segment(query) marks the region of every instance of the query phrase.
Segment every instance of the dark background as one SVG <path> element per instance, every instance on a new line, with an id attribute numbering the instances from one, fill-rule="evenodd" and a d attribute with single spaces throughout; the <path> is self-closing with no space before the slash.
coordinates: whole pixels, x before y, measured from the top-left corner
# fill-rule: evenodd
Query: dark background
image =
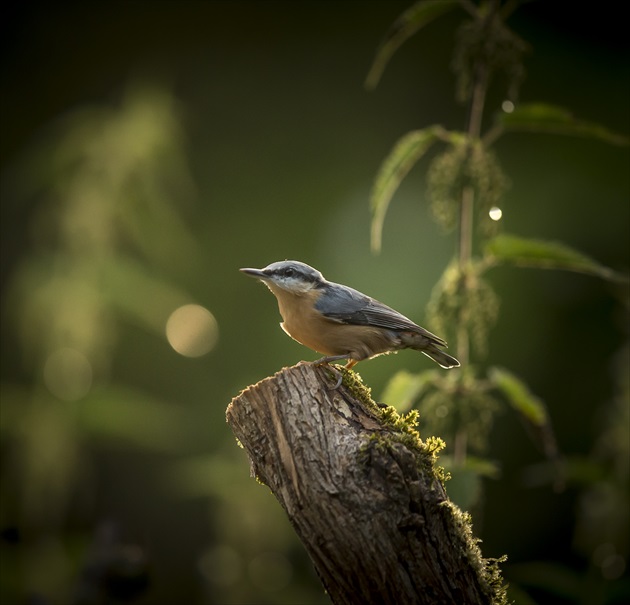
<path id="1" fill-rule="evenodd" d="M 432 223 L 425 202 L 424 161 L 412 172 L 395 197 L 385 223 L 382 254 L 369 253 L 369 192 L 379 164 L 402 133 L 433 124 L 462 130 L 466 111 L 455 103 L 450 58 L 460 11 L 440 18 L 399 50 L 374 93 L 362 86 L 379 40 L 408 2 L 350 0 L 342 2 L 11 2 L 2 9 L 2 225 L 2 553 L 1 602 L 24 603 L 37 595 L 49 603 L 70 603 L 98 531 L 115 528 L 123 544 L 123 575 L 140 581 L 148 568 L 149 586 L 140 603 L 327 603 L 326 597 L 284 515 L 267 489 L 249 478 L 249 466 L 224 420 L 225 406 L 242 388 L 294 362 L 316 357 L 279 331 L 277 307 L 269 293 L 238 273 L 238 269 L 292 257 L 316 266 L 329 278 L 365 291 L 422 323 L 430 292 L 452 255 L 456 241 Z M 584 275 L 504 268 L 490 275 L 503 306 L 484 364 L 504 365 L 519 375 L 548 406 L 560 447 L 572 463 L 573 480 L 558 494 L 545 479 L 544 460 L 515 416 L 506 410 L 498 415 L 486 456 L 500 463 L 501 477 L 486 481 L 483 498 L 473 515 L 485 557 L 509 556 L 504 570 L 519 603 L 616 603 L 627 597 L 628 513 L 627 310 L 616 286 Z M 505 231 L 523 236 L 562 241 L 618 271 L 629 267 L 629 149 L 577 138 L 517 133 L 499 141 L 496 152 L 512 183 L 503 207 Z M 605 2 L 582 9 L 572 2 L 527 2 L 509 23 L 532 46 L 520 100 L 548 102 L 571 109 L 575 115 L 625 134 L 629 133 L 628 42 L 619 2 Z M 216 318 L 219 338 L 209 354 L 193 359 L 176 354 L 162 333 L 169 297 L 206 306 Z M 57 398 L 47 390 L 45 363 L 70 332 L 92 346 L 91 384 L 80 397 Z M 423 369 L 431 362 L 410 351 L 360 365 L 359 372 L 377 397 L 394 371 Z M 104 255 L 116 270 L 141 268 L 103 286 L 94 277 Z M 158 154 L 135 134 L 136 123 L 164 137 Z M 129 184 L 113 185 L 127 162 L 135 162 Z M 138 175 L 150 174 L 158 185 L 153 196 Z M 86 282 L 103 296 L 75 295 Z M 65 310 L 84 326 L 77 336 Z M 488 116 L 498 110 L 499 98 L 490 96 Z"/>

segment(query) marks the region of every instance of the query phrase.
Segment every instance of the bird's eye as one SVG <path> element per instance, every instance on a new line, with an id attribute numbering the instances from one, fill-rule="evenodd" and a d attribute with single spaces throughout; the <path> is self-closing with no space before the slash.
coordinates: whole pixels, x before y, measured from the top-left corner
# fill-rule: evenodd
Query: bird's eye
<path id="1" fill-rule="evenodd" d="M 292 268 L 289 267 L 285 269 L 284 272 L 285 277 L 290 277 L 294 276 L 295 272 L 293 268 Z"/>

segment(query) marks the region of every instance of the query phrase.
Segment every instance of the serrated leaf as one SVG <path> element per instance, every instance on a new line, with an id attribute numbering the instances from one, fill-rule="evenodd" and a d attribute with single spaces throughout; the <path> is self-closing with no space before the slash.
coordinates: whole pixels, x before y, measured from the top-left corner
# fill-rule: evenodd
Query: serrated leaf
<path id="1" fill-rule="evenodd" d="M 388 62 L 399 47 L 416 32 L 436 18 L 449 11 L 459 4 L 459 0 L 423 0 L 414 4 L 398 17 L 389 29 L 378 48 L 365 82 L 366 89 L 370 90 L 376 87 Z"/>
<path id="2" fill-rule="evenodd" d="M 524 382 L 506 369 L 493 366 L 488 373 L 489 379 L 498 390 L 502 393 L 509 404 L 520 416 L 529 432 L 532 439 L 542 450 L 547 457 L 552 460 L 558 460 L 558 452 L 555 438 L 546 406 L 542 400 L 531 392 Z"/>
<path id="3" fill-rule="evenodd" d="M 404 412 L 411 408 L 413 403 L 427 387 L 434 378 L 436 373 L 432 370 L 416 374 L 402 370 L 393 375 L 387 384 L 383 393 L 382 399 L 387 405 L 391 405 L 399 412 Z"/>
<path id="4" fill-rule="evenodd" d="M 627 281 L 627 278 L 570 247 L 561 243 L 519 237 L 505 234 L 501 234 L 486 243 L 486 254 L 500 262 L 506 262 L 518 266 L 536 268 L 565 270 L 597 276 L 612 281 Z"/>
<path id="5" fill-rule="evenodd" d="M 415 164 L 437 139 L 449 137 L 441 126 L 433 126 L 425 129 L 412 131 L 400 138 L 379 168 L 371 194 L 372 221 L 371 226 L 371 247 L 374 252 L 380 252 L 383 223 L 391 199 L 403 179 Z"/>
<path id="6" fill-rule="evenodd" d="M 559 134 L 591 138 L 618 145 L 628 145 L 630 141 L 628 137 L 614 132 L 599 124 L 577 119 L 567 110 L 561 107 L 542 103 L 531 103 L 517 106 L 511 113 L 501 113 L 498 119 L 499 125 L 506 131 L 524 131 Z"/>
<path id="7" fill-rule="evenodd" d="M 510 372 L 502 368 L 494 367 L 489 370 L 489 378 L 497 389 L 503 393 L 510 405 L 534 424 L 541 425 L 547 421 L 547 412 L 543 402 L 529 390 L 525 383 Z"/>

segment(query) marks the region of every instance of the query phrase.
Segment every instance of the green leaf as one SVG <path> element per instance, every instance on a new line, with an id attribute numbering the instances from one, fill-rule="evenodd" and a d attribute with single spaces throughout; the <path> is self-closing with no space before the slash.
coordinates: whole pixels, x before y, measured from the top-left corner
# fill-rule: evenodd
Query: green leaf
<path id="1" fill-rule="evenodd" d="M 389 381 L 386 386 L 382 396 L 382 400 L 389 405 L 393 406 L 398 412 L 404 412 L 411 408 L 413 403 L 427 387 L 435 377 L 436 372 L 432 370 L 415 375 L 403 370 L 396 373 Z"/>
<path id="2" fill-rule="evenodd" d="M 482 493 L 482 485 L 481 476 L 472 470 L 464 468 L 456 468 L 449 471 L 450 476 L 448 484 L 448 498 L 464 511 L 470 511 L 473 507 L 479 503 Z"/>
<path id="3" fill-rule="evenodd" d="M 565 270 L 597 276 L 612 281 L 627 281 L 628 278 L 599 263 L 587 256 L 562 243 L 537 240 L 502 234 L 488 241 L 486 245 L 486 253 L 496 261 L 509 263 L 516 266 L 549 269 Z"/>
<path id="4" fill-rule="evenodd" d="M 440 462 L 449 475 L 448 490 L 448 497 L 462 509 L 469 511 L 478 504 L 483 493 L 482 478 L 498 479 L 500 475 L 500 469 L 497 463 L 490 460 L 473 456 L 467 456 L 463 464 L 455 462 L 452 456 L 445 455 L 440 458 Z"/>
<path id="5" fill-rule="evenodd" d="M 501 469 L 498 463 L 490 459 L 467 455 L 463 465 L 456 464 L 452 456 L 448 455 L 444 455 L 439 460 L 446 470 L 450 472 L 459 469 L 466 469 L 480 476 L 498 480 L 501 474 Z"/>
<path id="6" fill-rule="evenodd" d="M 524 422 L 525 426 L 529 430 L 531 439 L 540 447 L 547 458 L 554 461 L 560 459 L 555 438 L 546 406 L 542 400 L 532 393 L 524 382 L 504 368 L 494 367 L 489 370 L 489 379 L 498 390 L 504 395 L 506 400 L 519 415 Z M 563 480 L 558 474 L 557 478 L 559 486 Z"/>
<path id="7" fill-rule="evenodd" d="M 524 131 L 570 135 L 591 138 L 618 145 L 628 145 L 630 141 L 628 137 L 611 131 L 602 125 L 577 119 L 567 110 L 557 106 L 540 103 L 518 105 L 511 113 L 502 112 L 498 119 L 499 126 L 506 131 Z"/>
<path id="8" fill-rule="evenodd" d="M 365 82 L 366 89 L 371 90 L 376 87 L 388 62 L 399 47 L 416 32 L 436 18 L 449 11 L 459 4 L 459 0 L 423 0 L 414 4 L 398 17 L 389 29 L 378 48 Z"/>
<path id="9" fill-rule="evenodd" d="M 494 479 L 498 479 L 500 477 L 501 471 L 499 464 L 497 462 L 487 459 L 468 455 L 464 466 L 475 472 L 480 476 Z"/>
<path id="10" fill-rule="evenodd" d="M 541 425 L 547 423 L 547 412 L 544 403 L 528 389 L 527 385 L 510 372 L 502 368 L 494 367 L 489 370 L 489 377 L 496 388 L 503 393 L 510 405 L 522 415 L 535 425 Z"/>
<path id="11" fill-rule="evenodd" d="M 392 197 L 403 179 L 415 164 L 437 139 L 446 139 L 450 135 L 440 126 L 433 126 L 425 129 L 412 131 L 400 138 L 381 165 L 372 188 L 371 197 L 372 222 L 371 229 L 371 247 L 374 252 L 380 251 L 383 224 L 385 215 Z"/>

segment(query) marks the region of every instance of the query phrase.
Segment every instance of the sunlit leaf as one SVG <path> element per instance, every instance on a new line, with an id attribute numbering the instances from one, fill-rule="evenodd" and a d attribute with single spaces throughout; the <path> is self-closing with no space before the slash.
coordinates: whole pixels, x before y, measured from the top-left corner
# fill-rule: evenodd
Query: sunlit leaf
<path id="1" fill-rule="evenodd" d="M 533 103 L 529 104 L 517 105 L 511 113 L 503 112 L 498 116 L 498 123 L 504 131 L 525 131 L 560 134 L 584 137 L 601 140 L 608 143 L 619 145 L 628 145 L 630 141 L 628 137 L 612 131 L 599 124 L 576 119 L 568 110 L 557 106 L 541 103 Z"/>
<path id="2" fill-rule="evenodd" d="M 466 467 L 475 472 L 481 476 L 496 479 L 500 476 L 500 468 L 497 462 L 484 458 L 472 456 L 467 456 L 466 461 Z"/>
<path id="3" fill-rule="evenodd" d="M 481 476 L 496 479 L 500 476 L 501 472 L 499 464 L 492 460 L 476 456 L 467 455 L 463 465 L 456 465 L 451 455 L 444 455 L 439 459 L 446 470 L 451 471 L 457 467 L 464 468 Z"/>
<path id="4" fill-rule="evenodd" d="M 393 406 L 398 412 L 403 412 L 409 409 L 413 403 L 430 384 L 436 374 L 433 370 L 428 371 L 417 374 L 413 374 L 402 369 L 392 377 L 387 384 L 383 393 L 382 400 L 389 405 Z"/>
<path id="5" fill-rule="evenodd" d="M 449 11 L 459 4 L 459 0 L 422 0 L 414 4 L 398 17 L 387 32 L 384 39 L 379 46 L 365 82 L 366 89 L 374 89 L 377 85 L 388 62 L 399 47 L 416 32 L 436 18 Z"/>
<path id="6" fill-rule="evenodd" d="M 547 408 L 542 400 L 531 392 L 524 382 L 506 369 L 497 367 L 491 367 L 488 373 L 491 382 L 504 396 L 507 401 L 519 415 L 529 430 L 532 438 L 541 448 L 546 456 L 551 459 L 558 459 L 558 452 Z"/>
<path id="7" fill-rule="evenodd" d="M 469 511 L 479 502 L 482 492 L 481 476 L 471 469 L 461 468 L 455 468 L 449 471 L 450 477 L 447 485 L 448 495 L 450 500 L 463 510 Z"/>
<path id="8" fill-rule="evenodd" d="M 611 281 L 628 281 L 626 277 L 604 266 L 585 255 L 562 243 L 538 240 L 502 234 L 489 241 L 486 245 L 486 253 L 497 261 L 510 263 L 517 266 L 548 269 L 559 269 L 594 275 Z"/>
<path id="9" fill-rule="evenodd" d="M 533 423 L 539 425 L 547 422 L 547 413 L 543 402 L 529 390 L 526 384 L 510 372 L 502 368 L 494 367 L 489 370 L 489 376 L 492 382 L 504 395 L 513 408 L 519 412 Z"/>
<path id="10" fill-rule="evenodd" d="M 422 130 L 411 131 L 399 139 L 392 150 L 383 162 L 377 174 L 371 195 L 372 222 L 371 231 L 371 243 L 373 251 L 380 252 L 383 223 L 385 215 L 392 197 L 403 179 L 414 165 L 437 139 L 449 137 L 441 126 L 433 126 Z"/>
<path id="11" fill-rule="evenodd" d="M 445 455 L 439 460 L 450 477 L 447 486 L 449 498 L 464 510 L 471 510 L 479 501 L 483 493 L 482 478 L 488 478 L 496 479 L 500 476 L 500 470 L 498 464 L 488 459 L 468 455 L 463 463 L 456 463 L 453 456 Z"/>

